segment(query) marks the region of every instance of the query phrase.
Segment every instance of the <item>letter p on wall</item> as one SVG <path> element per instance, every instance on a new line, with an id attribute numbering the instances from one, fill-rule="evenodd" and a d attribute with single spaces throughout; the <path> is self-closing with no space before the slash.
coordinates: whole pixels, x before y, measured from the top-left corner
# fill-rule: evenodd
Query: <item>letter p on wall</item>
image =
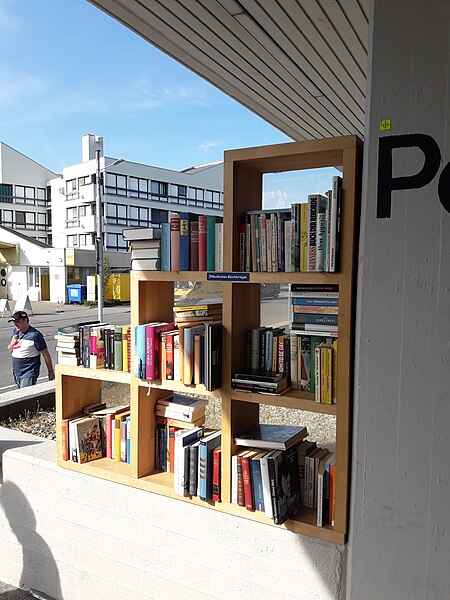
<path id="1" fill-rule="evenodd" d="M 379 142 L 378 173 L 377 212 L 377 218 L 391 218 L 391 195 L 393 190 L 417 189 L 423 187 L 432 181 L 438 171 L 441 160 L 441 155 L 439 147 L 435 140 L 430 136 L 425 134 L 404 134 L 404 135 L 380 137 Z M 407 148 L 418 147 L 424 154 L 424 163 L 422 168 L 417 174 L 401 177 L 393 177 L 392 170 L 392 153 L 394 149 Z M 439 197 L 444 208 L 450 212 L 450 163 L 443 170 L 439 184 Z"/>

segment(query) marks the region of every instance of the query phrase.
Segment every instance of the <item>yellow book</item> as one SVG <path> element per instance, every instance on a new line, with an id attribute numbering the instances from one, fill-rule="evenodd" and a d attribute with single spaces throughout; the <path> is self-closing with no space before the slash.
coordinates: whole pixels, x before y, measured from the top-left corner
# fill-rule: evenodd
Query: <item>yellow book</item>
<path id="1" fill-rule="evenodd" d="M 121 459 L 121 423 L 126 420 L 126 418 L 130 413 L 130 411 L 126 411 L 115 416 L 114 423 L 114 460 L 120 463 Z"/>
<path id="2" fill-rule="evenodd" d="M 308 203 L 302 203 L 300 206 L 300 272 L 307 272 L 308 246 Z"/>
<path id="3" fill-rule="evenodd" d="M 332 358 L 331 353 L 331 345 L 327 344 L 323 344 L 321 347 L 321 355 L 320 359 L 321 365 L 320 375 L 321 387 L 321 402 L 324 403 L 331 404 L 332 401 L 331 388 Z"/>

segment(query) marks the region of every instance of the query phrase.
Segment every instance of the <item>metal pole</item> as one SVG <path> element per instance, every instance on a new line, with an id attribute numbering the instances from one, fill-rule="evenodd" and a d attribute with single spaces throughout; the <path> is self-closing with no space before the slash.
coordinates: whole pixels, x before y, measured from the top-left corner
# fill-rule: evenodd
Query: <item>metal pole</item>
<path id="1" fill-rule="evenodd" d="M 103 293 L 104 268 L 103 245 L 103 211 L 101 190 L 100 149 L 95 149 L 97 167 L 96 168 L 96 248 L 97 270 L 97 292 L 98 314 L 98 320 L 103 323 L 104 294 Z"/>

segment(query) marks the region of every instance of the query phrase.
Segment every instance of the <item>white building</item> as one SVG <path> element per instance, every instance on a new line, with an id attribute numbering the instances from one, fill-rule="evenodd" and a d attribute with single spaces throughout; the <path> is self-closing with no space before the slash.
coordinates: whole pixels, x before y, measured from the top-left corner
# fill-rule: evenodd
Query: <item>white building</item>
<path id="1" fill-rule="evenodd" d="M 0 296 L 15 300 L 26 292 L 32 300 L 50 300 L 54 302 L 66 297 L 66 285 L 73 283 L 86 284 L 87 275 L 96 273 L 96 201 L 98 171 L 104 218 L 103 233 L 104 249 L 112 271 L 125 272 L 130 268 L 130 255 L 122 234 L 124 228 L 148 226 L 169 221 L 169 211 L 185 211 L 202 214 L 223 214 L 223 162 L 188 168 L 180 172 L 103 156 L 103 138 L 89 134 L 82 137 L 82 159 L 80 163 L 64 168 L 62 176 L 54 173 L 0 141 L 0 221 L 4 227 L 0 227 L 0 249 L 5 249 L 0 265 L 7 273 L 6 284 L 0 287 Z M 99 166 L 96 159 L 96 150 L 99 150 Z"/>
<path id="2" fill-rule="evenodd" d="M 52 214 L 53 225 L 52 232 L 54 246 L 81 249 L 95 250 L 96 219 L 95 212 L 97 170 L 99 170 L 102 194 L 104 219 L 104 246 L 113 269 L 129 268 L 130 264 L 127 244 L 122 237 L 122 229 L 132 227 L 146 227 L 168 221 L 170 211 L 186 211 L 205 214 L 223 214 L 223 162 L 189 168 L 180 172 L 103 156 L 103 138 L 89 134 L 82 137 L 82 162 L 64 169 L 62 176 L 51 180 Z M 96 149 L 100 151 L 99 168 L 96 159 Z"/>
<path id="3" fill-rule="evenodd" d="M 1 141 L 0 143 L 0 221 L 4 226 L 9 227 L 41 242 L 52 244 L 51 236 L 50 191 L 48 181 L 58 175 L 37 163 Z"/>

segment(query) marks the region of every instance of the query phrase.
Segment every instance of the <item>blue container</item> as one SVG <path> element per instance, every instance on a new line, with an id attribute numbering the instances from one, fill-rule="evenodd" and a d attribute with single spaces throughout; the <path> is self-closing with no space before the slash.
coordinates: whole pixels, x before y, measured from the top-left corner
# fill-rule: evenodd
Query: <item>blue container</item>
<path id="1" fill-rule="evenodd" d="M 71 284 L 67 286 L 68 302 L 71 303 L 71 302 L 82 303 L 86 301 L 87 295 L 87 286 L 79 284 Z"/>

